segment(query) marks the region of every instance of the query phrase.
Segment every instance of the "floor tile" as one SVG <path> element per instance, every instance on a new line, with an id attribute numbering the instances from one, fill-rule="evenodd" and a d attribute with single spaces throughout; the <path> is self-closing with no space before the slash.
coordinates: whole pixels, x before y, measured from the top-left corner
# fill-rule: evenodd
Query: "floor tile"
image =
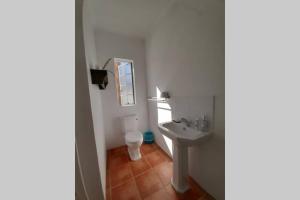
<path id="1" fill-rule="evenodd" d="M 172 158 L 165 152 L 163 152 L 165 151 L 160 148 L 157 149 L 160 151 L 162 155 L 167 161 L 172 162 L 173 162 Z"/>
<path id="2" fill-rule="evenodd" d="M 152 170 L 149 170 L 143 174 L 135 178 L 137 185 L 138 189 L 140 193 L 143 198 L 163 188 L 163 186 L 161 182 L 155 172 L 151 169 Z"/>
<path id="3" fill-rule="evenodd" d="M 215 198 L 214 198 L 210 195 L 206 193 L 205 196 L 202 197 L 198 200 L 215 200 Z"/>
<path id="4" fill-rule="evenodd" d="M 129 165 L 124 165 L 120 167 L 113 170 L 110 170 L 110 175 L 111 187 L 113 187 L 122 183 L 123 183 L 131 178 L 132 178 L 132 173 Z"/>
<path id="5" fill-rule="evenodd" d="M 190 189 L 181 195 L 179 196 L 181 196 L 183 200 L 198 200 L 201 196 L 202 198 L 202 196 L 198 194 L 198 193 L 191 189 Z"/>
<path id="6" fill-rule="evenodd" d="M 106 184 L 107 196 L 107 200 L 134 200 L 143 198 L 147 200 L 155 199 L 170 200 L 213 200 L 215 199 L 202 188 L 190 177 L 188 179 L 190 189 L 183 194 L 177 193 L 170 183 L 172 177 L 173 165 L 172 159 L 161 149 L 155 144 L 145 146 L 144 143 L 141 148 L 141 151 L 143 155 L 142 159 L 135 161 L 131 161 L 126 146 L 119 147 L 108 151 L 107 162 L 108 163 Z"/>
<path id="7" fill-rule="evenodd" d="M 111 195 L 110 188 L 106 188 L 106 200 L 111 200 Z"/>
<path id="8" fill-rule="evenodd" d="M 177 200 L 182 200 L 182 197 L 179 193 L 178 194 L 170 183 L 169 185 L 165 187 L 165 190 L 169 193 L 172 198 L 172 199 Z"/>
<path id="9" fill-rule="evenodd" d="M 205 196 L 206 193 L 204 189 L 203 189 L 190 177 L 188 177 L 188 182 L 192 190 L 196 193 L 201 197 Z"/>
<path id="10" fill-rule="evenodd" d="M 174 188 L 170 184 L 165 188 L 168 193 L 175 199 L 180 200 L 198 200 L 204 196 L 205 194 L 200 195 L 196 192 L 194 190 L 190 189 L 184 193 L 183 194 L 176 192 Z"/>
<path id="11" fill-rule="evenodd" d="M 129 181 L 128 181 L 121 185 L 112 189 L 111 192 L 111 199 L 114 200 L 139 200 L 141 199 L 137 188 L 135 183 L 133 179 Z"/>
<path id="12" fill-rule="evenodd" d="M 128 154 L 124 154 L 117 157 L 111 158 L 110 157 L 109 164 L 109 170 L 112 170 L 126 164 L 129 164 L 130 160 L 130 158 Z"/>
<path id="13" fill-rule="evenodd" d="M 152 167 L 153 167 L 159 164 L 167 161 L 166 157 L 158 150 L 157 150 L 153 152 L 145 156 L 145 157 Z"/>
<path id="14" fill-rule="evenodd" d="M 154 192 L 154 193 L 150 195 L 143 199 L 146 200 L 173 200 L 172 196 L 171 196 L 164 188 L 156 192 Z"/>
<path id="15" fill-rule="evenodd" d="M 107 161 L 108 169 L 110 165 L 112 160 L 116 159 L 117 157 L 129 155 L 127 149 L 127 147 L 126 146 L 122 146 L 114 149 L 111 149 L 107 151 Z"/>
<path id="16" fill-rule="evenodd" d="M 170 162 L 164 162 L 154 167 L 155 172 L 157 173 L 159 177 L 163 184 L 163 185 L 167 185 L 171 183 L 171 179 L 173 175 L 173 164 Z"/>
<path id="17" fill-rule="evenodd" d="M 153 152 L 157 149 L 157 146 L 154 144 L 142 144 L 141 149 L 142 155 L 146 155 Z"/>
<path id="18" fill-rule="evenodd" d="M 144 172 L 149 169 L 150 169 L 150 165 L 146 162 L 146 160 L 142 158 L 142 159 L 135 161 L 131 161 L 130 163 L 132 171 L 135 176 Z"/>
<path id="19" fill-rule="evenodd" d="M 123 146 L 122 146 L 112 149 L 109 150 L 109 155 L 110 157 L 114 157 L 119 155 L 123 155 L 122 154 L 127 152 L 127 146 L 125 145 Z"/>

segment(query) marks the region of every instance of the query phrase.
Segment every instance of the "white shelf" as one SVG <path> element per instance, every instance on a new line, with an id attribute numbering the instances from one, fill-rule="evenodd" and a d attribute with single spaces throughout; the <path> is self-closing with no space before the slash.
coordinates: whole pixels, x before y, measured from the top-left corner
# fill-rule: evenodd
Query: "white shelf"
<path id="1" fill-rule="evenodd" d="M 150 101 L 164 103 L 168 102 L 169 99 L 167 98 L 162 98 L 152 97 L 147 99 L 149 100 L 147 101 Z"/>

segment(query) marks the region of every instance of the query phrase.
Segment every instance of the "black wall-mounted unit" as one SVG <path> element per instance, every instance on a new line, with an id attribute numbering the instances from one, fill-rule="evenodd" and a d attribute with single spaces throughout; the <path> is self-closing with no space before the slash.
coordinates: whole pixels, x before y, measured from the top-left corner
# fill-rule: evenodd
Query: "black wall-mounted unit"
<path id="1" fill-rule="evenodd" d="M 90 68 L 91 74 L 92 84 L 97 84 L 101 90 L 105 89 L 108 83 L 108 81 L 107 70 L 91 69 Z"/>

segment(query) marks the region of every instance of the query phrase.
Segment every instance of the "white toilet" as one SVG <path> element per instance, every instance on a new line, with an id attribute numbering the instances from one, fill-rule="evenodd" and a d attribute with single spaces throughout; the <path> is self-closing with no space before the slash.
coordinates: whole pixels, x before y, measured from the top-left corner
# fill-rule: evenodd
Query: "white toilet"
<path id="1" fill-rule="evenodd" d="M 128 150 L 131 160 L 137 160 L 141 158 L 140 147 L 143 141 L 143 136 L 141 132 L 139 131 L 138 130 L 138 119 L 136 115 L 130 115 L 128 116 L 124 116 L 122 119 L 123 127 L 123 131 L 125 135 L 125 140 L 127 147 L 128 145 Z"/>

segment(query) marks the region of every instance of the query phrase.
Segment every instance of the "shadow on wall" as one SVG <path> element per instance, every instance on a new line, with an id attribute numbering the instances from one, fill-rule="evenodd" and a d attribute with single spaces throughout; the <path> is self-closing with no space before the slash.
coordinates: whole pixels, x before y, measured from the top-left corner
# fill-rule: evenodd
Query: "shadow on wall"
<path id="1" fill-rule="evenodd" d="M 172 121 L 172 109 L 169 103 L 163 102 L 157 102 L 157 106 L 156 104 L 157 110 L 157 122 L 160 123 L 171 121 Z M 157 136 L 162 138 L 159 138 L 164 144 L 167 148 L 168 152 L 171 156 L 173 156 L 172 141 L 171 139 L 164 135 L 160 134 Z M 156 86 L 156 92 L 157 98 L 159 98 L 161 94 L 161 93 L 160 89 Z"/>

